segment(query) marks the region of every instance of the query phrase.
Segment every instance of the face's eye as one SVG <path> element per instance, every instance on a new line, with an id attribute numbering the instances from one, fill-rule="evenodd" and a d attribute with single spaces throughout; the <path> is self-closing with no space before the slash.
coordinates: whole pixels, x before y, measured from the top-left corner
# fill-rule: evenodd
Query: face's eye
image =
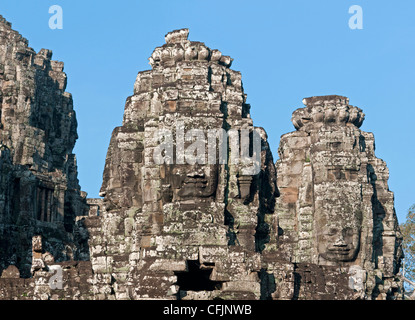
<path id="1" fill-rule="evenodd" d="M 338 233 L 338 229 L 334 228 L 330 228 L 328 234 L 328 235 L 333 236 L 337 234 Z"/>
<path id="2" fill-rule="evenodd" d="M 353 236 L 354 233 L 352 228 L 347 228 L 343 230 L 343 234 L 346 236 Z"/>

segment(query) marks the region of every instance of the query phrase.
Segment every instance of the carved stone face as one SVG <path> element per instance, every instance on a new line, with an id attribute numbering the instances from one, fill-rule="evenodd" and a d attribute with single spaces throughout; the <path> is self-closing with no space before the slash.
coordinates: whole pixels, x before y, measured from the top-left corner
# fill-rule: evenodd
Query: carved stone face
<path id="1" fill-rule="evenodd" d="M 319 242 L 319 251 L 321 256 L 325 259 L 331 261 L 346 262 L 354 260 L 357 255 L 359 247 L 360 237 L 360 232 L 356 229 L 348 228 L 330 227 L 329 230 L 321 235 Z"/>
<path id="2" fill-rule="evenodd" d="M 173 193 L 173 201 L 177 201 L 190 199 L 211 198 L 215 197 L 218 181 L 218 165 L 201 165 L 197 164 L 193 165 L 186 164 L 182 165 L 174 164 L 176 165 L 167 166 L 166 175 L 166 179 L 169 180 Z"/>
<path id="3" fill-rule="evenodd" d="M 359 215 L 355 214 L 347 219 L 345 219 L 344 215 L 328 214 L 328 225 L 319 227 L 318 238 L 318 246 L 319 256 L 328 261 L 335 262 L 349 262 L 356 259 L 360 246 L 360 237 L 361 223 L 359 217 Z"/>

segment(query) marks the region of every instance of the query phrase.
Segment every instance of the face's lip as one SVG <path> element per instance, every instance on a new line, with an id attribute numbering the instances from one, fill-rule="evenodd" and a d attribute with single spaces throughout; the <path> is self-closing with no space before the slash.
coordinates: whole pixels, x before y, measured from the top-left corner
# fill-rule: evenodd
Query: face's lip
<path id="1" fill-rule="evenodd" d="M 346 255 L 352 250 L 349 248 L 344 247 L 346 248 L 329 248 L 328 251 L 329 253 L 334 254 Z"/>
<path id="2" fill-rule="evenodd" d="M 203 183 L 201 184 L 206 184 L 208 183 L 207 179 L 201 178 L 186 178 L 184 182 L 188 184 L 198 184 Z"/>
<path id="3" fill-rule="evenodd" d="M 329 247 L 329 250 L 339 251 L 343 251 L 350 250 L 349 246 L 331 246 L 333 247 Z"/>

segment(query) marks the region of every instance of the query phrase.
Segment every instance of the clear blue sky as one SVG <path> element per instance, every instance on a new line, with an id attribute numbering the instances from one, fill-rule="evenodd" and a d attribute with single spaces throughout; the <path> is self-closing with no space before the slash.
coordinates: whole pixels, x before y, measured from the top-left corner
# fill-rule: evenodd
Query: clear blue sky
<path id="1" fill-rule="evenodd" d="M 189 40 L 205 42 L 212 49 L 216 48 L 235 59 L 231 68 L 242 72 L 242 77 L 255 125 L 265 127 L 276 160 L 280 135 L 295 130 L 290 121 L 293 110 L 302 106 L 302 98 L 317 95 L 336 94 L 348 96 L 351 104 L 362 108 L 367 117 L 361 129 L 376 134 L 376 156 L 386 161 L 390 170 L 389 188 L 395 193 L 395 205 L 400 223 L 404 221 L 407 210 L 415 201 L 415 172 L 413 168 L 415 156 L 415 110 L 414 106 L 415 70 L 415 1 L 405 0 L 390 1 L 348 0 L 223 1 L 171 0 L 148 1 L 14 0 L 1 0 L 0 13 L 25 37 L 36 51 L 44 48 L 53 49 L 53 59 L 64 61 L 68 80 L 67 91 L 72 93 L 77 114 L 79 138 L 75 150 L 78 162 L 80 184 L 90 197 L 97 197 L 101 183 L 106 153 L 113 128 L 121 124 L 125 100 L 133 91 L 133 86 L 137 72 L 149 69 L 148 59 L 154 48 L 164 43 L 164 35 L 171 30 L 186 27 L 190 29 Z M 49 29 L 49 7 L 56 4 L 63 8 L 63 30 Z M 360 5 L 363 10 L 363 30 L 349 29 L 349 8 L 353 5 Z"/>

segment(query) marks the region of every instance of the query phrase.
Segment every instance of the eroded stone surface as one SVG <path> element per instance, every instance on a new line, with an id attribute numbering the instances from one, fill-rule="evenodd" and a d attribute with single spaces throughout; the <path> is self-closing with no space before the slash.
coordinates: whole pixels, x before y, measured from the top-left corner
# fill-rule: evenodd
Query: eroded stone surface
<path id="1" fill-rule="evenodd" d="M 230 69 L 231 59 L 201 43 L 187 40 L 188 29 L 172 31 L 166 35 L 166 44 L 156 49 L 150 58 L 152 70 L 139 72 L 134 87 L 134 95 L 127 99 L 122 127 L 114 129 L 107 157 L 101 194 L 105 198 L 102 219 L 103 233 L 92 237 L 90 244 L 96 273 L 111 273 L 115 280 L 114 291 L 116 298 L 133 298 L 192 299 L 222 297 L 248 299 L 260 298 L 260 286 L 258 276 L 261 267 L 260 254 L 269 231 L 258 228 L 258 221 L 264 220 L 265 214 L 272 214 L 277 191 L 275 183 L 275 168 L 264 130 L 253 126 L 242 85 L 240 73 Z M 184 141 L 193 128 L 208 142 L 208 130 L 240 135 L 242 129 L 258 132 L 261 160 L 258 173 L 247 175 L 242 172 L 244 165 L 240 163 L 219 163 L 219 153 L 231 154 L 240 146 L 229 143 L 223 150 L 216 139 L 215 153 L 218 159 L 211 163 L 192 163 L 182 156 L 195 140 Z M 174 152 L 171 164 L 156 164 L 153 155 L 160 143 L 156 138 L 159 132 L 170 132 L 174 140 Z M 206 148 L 202 162 L 208 162 Z M 102 238 L 106 239 L 106 247 L 102 249 Z M 180 138 L 184 143 L 180 151 Z"/>
<path id="2" fill-rule="evenodd" d="M 389 175 L 385 162 L 375 157 L 374 148 L 374 135 L 358 129 L 365 118 L 362 110 L 349 104 L 349 99 L 341 96 L 308 97 L 303 100 L 305 107 L 294 111 L 292 121 L 297 131 L 282 135 L 279 150 L 280 158 L 277 162 L 278 185 L 281 195 L 276 202 L 279 232 L 267 249 L 271 252 L 286 252 L 285 257 L 296 263 L 303 263 L 321 266 L 336 266 L 341 272 L 350 274 L 350 285 L 361 299 L 383 299 L 400 297 L 402 284 L 396 276 L 399 271 L 402 256 L 401 237 L 395 212 L 393 193 L 389 191 L 387 182 Z"/>
<path id="3" fill-rule="evenodd" d="M 11 29 L 11 25 L 0 15 L 0 270 L 4 270 L 10 265 L 15 265 L 23 277 L 31 277 L 32 259 L 32 236 L 43 235 L 43 248 L 57 261 L 63 261 L 71 258 L 75 258 L 78 250 L 73 238 L 73 232 L 76 215 L 83 215 L 87 209 L 84 197 L 81 193 L 77 177 L 76 159 L 72 152 L 77 136 L 76 130 L 77 124 L 71 94 L 66 92 L 66 75 L 63 71 L 63 62 L 51 60 L 52 54 L 50 50 L 42 49 L 37 53 L 28 46 L 28 41 L 17 32 Z"/>
<path id="4" fill-rule="evenodd" d="M 0 16 L 0 241 L 0 299 L 369 299 L 397 299 L 401 297 L 402 285 L 397 278 L 401 258 L 400 235 L 393 204 L 393 195 L 387 187 L 388 170 L 384 162 L 374 156 L 374 136 L 359 129 L 364 119 L 363 110 L 349 105 L 348 98 L 339 96 L 310 97 L 303 100 L 305 107 L 294 111 L 292 121 L 297 130 L 282 136 L 276 166 L 264 130 L 253 125 L 239 72 L 230 69 L 232 59 L 202 43 L 188 40 L 189 29 L 174 30 L 165 36 L 166 44 L 156 48 L 149 59 L 152 70 L 138 72 L 133 95 L 127 98 L 122 126 L 114 129 L 108 151 L 100 194 L 104 199 L 86 199 L 78 184 L 75 156 L 71 153 L 76 139 L 76 121 L 70 94 L 65 92 L 66 76 L 63 72 L 63 63 L 51 60 L 52 52 L 44 49 L 37 53 L 27 46 L 27 42 Z M 237 157 L 244 138 L 251 142 L 248 155 L 260 154 L 258 167 Z M 227 144 L 219 145 L 221 134 L 228 135 Z M 209 150 L 209 145 L 213 141 L 217 143 Z"/>

